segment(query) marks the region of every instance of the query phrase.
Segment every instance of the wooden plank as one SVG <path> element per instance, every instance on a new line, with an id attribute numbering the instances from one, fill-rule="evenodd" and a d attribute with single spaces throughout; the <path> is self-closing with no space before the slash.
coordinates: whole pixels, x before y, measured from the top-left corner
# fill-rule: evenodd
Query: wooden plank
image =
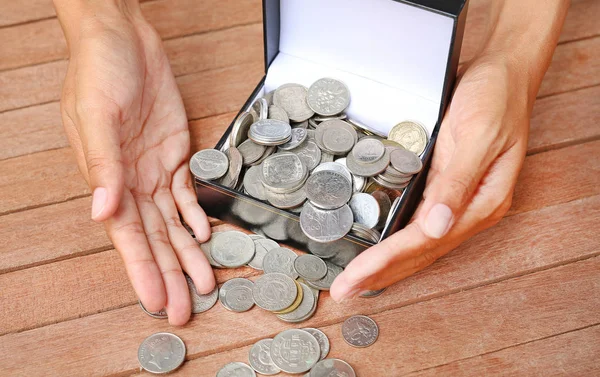
<path id="1" fill-rule="evenodd" d="M 600 35 L 600 25 L 597 21 L 597 15 L 600 14 L 600 3 L 596 0 L 572 0 L 565 22 L 564 26 L 559 39 L 559 43 L 566 43 L 566 42 Z"/>
<path id="2" fill-rule="evenodd" d="M 237 114 L 237 109 L 236 111 L 212 117 L 191 121 L 189 123 L 191 142 L 191 152 L 193 153 L 202 149 L 213 148 L 220 139 L 227 128 L 231 123 Z"/>
<path id="3" fill-rule="evenodd" d="M 503 282 L 392 310 L 383 306 L 392 296 L 391 292 L 375 300 L 360 300 L 344 306 L 335 305 L 333 312 L 322 307 L 333 300 L 323 299 L 316 317 L 298 326 L 322 327 L 332 342 L 331 357 L 341 356 L 355 366 L 359 375 L 382 375 L 373 371 L 389 371 L 392 375 L 441 364 L 595 324 L 600 303 L 600 295 L 589 293 L 598 291 L 598 272 L 600 268 L 600 257 L 587 260 Z M 173 328 L 166 323 L 149 318 L 135 305 L 23 332 L 2 336 L 0 343 L 0 352 L 6 354 L 11 350 L 19 349 L 2 365 L 9 375 L 30 375 L 42 370 L 52 375 L 103 375 L 132 373 L 138 369 L 136 351 L 141 341 L 150 334 L 159 331 L 174 331 L 186 342 L 188 357 L 194 358 L 251 344 L 261 338 L 270 337 L 291 326 L 275 319 L 271 314 L 256 308 L 242 314 L 228 312 L 219 304 L 201 316 L 197 316 L 185 327 Z M 385 356 L 377 359 L 365 358 L 364 350 L 351 348 L 340 339 L 340 322 L 352 313 L 370 314 L 378 322 L 381 332 L 378 340 L 368 351 Z M 214 376 L 216 370 L 208 370 L 203 366 L 197 375 Z M 394 306 L 400 305 L 394 296 Z M 34 358 L 37 363 L 27 363 Z M 400 354 L 402 362 L 397 362 Z"/>
<path id="4" fill-rule="evenodd" d="M 395 285 L 376 301 L 359 300 L 361 310 L 372 303 L 377 305 L 370 309 L 376 311 L 429 299 L 453 292 L 509 278 L 525 272 L 537 270 L 599 253 L 598 242 L 594 226 L 600 218 L 600 197 L 596 197 L 514 216 L 509 219 L 505 219 L 495 228 L 479 235 L 424 271 Z M 121 270 L 116 271 L 111 267 L 122 262 L 115 251 L 105 251 L 106 257 L 86 256 L 13 272 L 0 276 L 0 284 L 4 281 L 13 283 L 0 286 L 6 286 L 5 302 L 0 302 L 5 307 L 28 307 L 35 306 L 43 308 L 44 315 L 39 317 L 19 310 L 9 310 L 0 314 L 0 323 L 4 326 L 0 332 L 14 332 L 51 323 L 61 322 L 78 316 L 107 311 L 136 303 L 134 296 L 123 296 L 122 290 L 131 291 L 125 272 Z M 89 296 L 89 287 L 80 283 L 87 276 L 109 276 L 114 282 L 121 282 L 120 288 L 96 297 L 89 308 L 78 305 L 68 305 L 70 301 Z M 322 299 L 319 308 L 319 319 L 327 321 L 338 312 L 352 309 L 356 302 L 340 306 L 327 299 Z M 245 269 L 235 269 L 228 272 L 217 271 L 217 278 L 225 280 L 235 276 L 248 276 L 253 273 Z M 63 292 L 68 291 L 69 295 L 54 294 L 50 291 L 42 296 L 32 294 L 44 288 L 49 280 Z M 224 224 L 214 228 L 215 231 L 230 229 L 229 225 Z M 99 257 L 104 263 L 96 263 Z M 43 276 L 39 280 L 31 276 Z M 20 291 L 31 293 L 20 295 Z M 67 275 L 64 271 L 74 271 Z"/>
<path id="5" fill-rule="evenodd" d="M 25 1 L 4 1 L 0 2 L 0 27 L 15 24 L 27 22 L 56 16 L 52 2 L 47 0 L 27 0 Z"/>
<path id="6" fill-rule="evenodd" d="M 600 137 L 600 111 L 600 85 L 590 88 L 582 89 L 539 99 L 535 104 L 531 120 L 528 148 L 528 153 L 537 153 L 554 148 L 577 144 L 583 141 L 595 139 Z"/>
<path id="7" fill-rule="evenodd" d="M 544 375 L 587 376 L 600 375 L 600 364 L 597 360 L 600 356 L 600 325 L 591 327 L 513 347 L 484 355 L 457 361 L 445 365 L 407 375 L 413 377 L 460 376 L 483 376 L 487 375 L 502 376 L 537 376 Z"/>
<path id="8" fill-rule="evenodd" d="M 550 66 L 542 83 L 538 96 L 545 97 L 550 95 L 574 90 L 580 88 L 589 87 L 600 84 L 600 37 L 593 38 L 560 45 L 557 47 Z"/>

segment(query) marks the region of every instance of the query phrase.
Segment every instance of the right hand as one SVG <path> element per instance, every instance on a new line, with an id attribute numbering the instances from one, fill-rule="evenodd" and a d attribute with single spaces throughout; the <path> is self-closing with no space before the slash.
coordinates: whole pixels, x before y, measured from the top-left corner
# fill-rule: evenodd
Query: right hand
<path id="1" fill-rule="evenodd" d="M 214 290 L 215 280 L 211 267 L 196 242 L 181 224 L 178 211 L 193 230 L 199 242 L 206 241 L 210 236 L 210 225 L 204 212 L 198 204 L 188 164 L 190 141 L 187 119 L 183 103 L 159 36 L 142 16 L 138 4 L 129 0 L 118 2 L 84 2 L 74 6 L 68 1 L 55 0 L 58 14 L 69 45 L 70 60 L 62 94 L 61 110 L 65 129 L 76 156 L 81 171 L 93 192 L 92 219 L 103 223 L 115 247 L 121 255 L 134 290 L 148 311 L 157 311 L 165 307 L 171 324 L 182 325 L 188 321 L 191 311 L 191 301 L 183 269 L 191 276 L 200 295 Z"/>

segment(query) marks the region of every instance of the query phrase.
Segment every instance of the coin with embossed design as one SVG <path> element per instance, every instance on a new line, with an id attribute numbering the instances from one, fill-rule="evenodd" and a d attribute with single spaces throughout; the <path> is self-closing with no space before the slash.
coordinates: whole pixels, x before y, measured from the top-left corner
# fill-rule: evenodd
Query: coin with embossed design
<path id="1" fill-rule="evenodd" d="M 332 116 L 342 112 L 350 105 L 350 93 L 348 87 L 341 81 L 330 78 L 322 78 L 313 83 L 308 90 L 307 102 L 311 109 L 316 113 L 323 116 Z"/>
<path id="2" fill-rule="evenodd" d="M 217 235 L 212 243 L 211 254 L 218 263 L 226 267 L 233 268 L 241 267 L 249 262 L 253 258 L 255 251 L 254 241 L 247 235 L 238 231 L 227 231 Z"/>
<path id="3" fill-rule="evenodd" d="M 388 139 L 395 141 L 403 147 L 418 155 L 421 155 L 427 145 L 428 140 L 428 136 L 424 126 L 422 124 L 412 121 L 404 121 L 393 127 L 388 136 Z"/>
<path id="4" fill-rule="evenodd" d="M 316 338 L 319 344 L 321 349 L 321 353 L 320 360 L 323 360 L 328 355 L 330 348 L 330 343 L 328 338 L 325 333 L 318 329 L 312 328 L 304 328 L 302 329 L 308 332 Z"/>
<path id="5" fill-rule="evenodd" d="M 271 250 L 280 247 L 278 243 L 272 240 L 264 238 L 263 236 L 259 236 L 259 238 L 253 239 L 255 246 L 255 255 L 252 260 L 247 265 L 258 270 L 263 270 L 263 263 L 265 255 Z"/>
<path id="6" fill-rule="evenodd" d="M 213 149 L 205 149 L 195 153 L 190 160 L 190 169 L 192 173 L 197 179 L 210 180 L 214 180 L 223 177 L 227 172 L 229 165 L 228 157 L 223 152 Z"/>
<path id="7" fill-rule="evenodd" d="M 298 274 L 294 268 L 294 262 L 298 256 L 292 250 L 282 247 L 278 247 L 270 250 L 265 256 L 263 260 L 263 269 L 265 273 L 282 273 L 294 279 L 298 278 Z"/>
<path id="8" fill-rule="evenodd" d="M 259 160 L 263 155 L 265 153 L 266 147 L 255 143 L 251 140 L 246 140 L 238 146 L 238 150 L 242 156 L 243 160 L 243 165 L 247 166 Z"/>
<path id="9" fill-rule="evenodd" d="M 379 222 L 380 214 L 380 209 L 379 204 L 375 198 L 372 195 L 364 193 L 355 193 L 350 200 L 349 204 L 354 216 L 354 221 L 363 225 L 369 228 L 375 228 Z"/>
<path id="10" fill-rule="evenodd" d="M 376 341 L 379 335 L 379 329 L 375 321 L 368 317 L 363 315 L 356 315 L 345 320 L 342 326 L 342 334 L 345 341 L 352 346 L 361 348 L 370 346 Z"/>
<path id="11" fill-rule="evenodd" d="M 292 311 L 284 314 L 278 314 L 277 316 L 280 320 L 291 323 L 295 323 L 300 322 L 304 320 L 313 312 L 316 307 L 317 301 L 317 297 L 306 284 L 301 282 L 297 284 L 299 284 L 303 292 L 302 300 L 299 306 Z"/>
<path id="12" fill-rule="evenodd" d="M 249 366 L 243 363 L 239 362 L 231 362 L 222 367 L 217 373 L 215 377 L 256 377 L 255 371 Z"/>
<path id="13" fill-rule="evenodd" d="M 263 119 L 256 122 L 251 126 L 248 133 L 248 137 L 256 143 L 267 146 L 284 144 L 291 138 L 291 126 L 287 123 L 279 120 L 271 119 Z"/>
<path id="14" fill-rule="evenodd" d="M 281 108 L 275 105 L 270 105 L 269 108 L 268 115 L 268 119 L 274 119 L 283 121 L 287 123 L 289 123 L 289 118 L 286 112 Z"/>
<path id="15" fill-rule="evenodd" d="M 280 373 L 281 371 L 273 362 L 270 350 L 273 339 L 262 339 L 253 345 L 250 350 L 249 355 L 249 363 L 252 368 L 258 373 L 264 375 L 272 375 Z"/>
<path id="16" fill-rule="evenodd" d="M 222 305 L 228 310 L 236 312 L 244 312 L 250 310 L 254 305 L 254 301 L 252 291 L 254 284 L 252 281 L 242 278 L 234 278 L 225 282 L 221 287 L 219 291 L 219 299 Z"/>
<path id="17" fill-rule="evenodd" d="M 307 280 L 307 284 L 310 286 L 320 290 L 329 290 L 333 282 L 337 276 L 343 272 L 343 269 L 339 266 L 328 261 L 324 261 L 327 266 L 327 271 L 326 275 L 322 279 L 311 281 Z"/>
<path id="18" fill-rule="evenodd" d="M 282 332 L 275 337 L 271 346 L 271 356 L 275 365 L 280 369 L 285 372 L 294 374 L 299 373 L 303 373 L 309 370 L 319 361 L 321 353 L 319 344 L 315 337 L 306 331 L 298 329 L 290 329 Z"/>
<path id="19" fill-rule="evenodd" d="M 298 293 L 298 289 L 295 281 L 286 274 L 278 273 L 268 273 L 258 278 L 254 283 L 253 292 L 253 297 L 257 306 L 269 311 L 281 311 L 291 306 L 296 299 Z"/>
<path id="20" fill-rule="evenodd" d="M 297 155 L 300 159 L 306 166 L 308 170 L 312 170 L 321 162 L 322 158 L 322 152 L 318 146 L 313 140 L 307 139 L 305 142 L 289 151 Z"/>
<path id="21" fill-rule="evenodd" d="M 352 195 L 352 183 L 347 177 L 335 171 L 329 170 L 324 170 L 312 173 L 306 182 L 306 194 L 311 203 L 320 208 L 325 209 L 336 209 L 346 204 L 350 199 Z"/>
<path id="22" fill-rule="evenodd" d="M 298 274 L 298 275 L 307 280 L 318 280 L 324 277 L 327 273 L 327 266 L 325 262 L 320 258 L 316 256 L 308 254 L 306 254 L 297 257 L 294 262 L 294 268 Z"/>
<path id="23" fill-rule="evenodd" d="M 288 152 L 273 154 L 262 163 L 262 183 L 271 191 L 279 193 L 283 193 L 295 191 L 300 188 L 305 181 L 308 175 L 307 168 L 301 160 L 296 154 Z"/>
<path id="24" fill-rule="evenodd" d="M 309 375 L 311 377 L 356 377 L 356 374 L 352 367 L 346 362 L 342 360 L 338 359 L 325 359 L 320 361 L 314 366 Z"/>
<path id="25" fill-rule="evenodd" d="M 138 360 L 142 368 L 149 372 L 157 374 L 162 374 L 171 372 L 178 368 L 184 361 L 186 353 L 186 346 L 180 337 L 170 333 L 163 332 L 156 333 L 146 338 L 141 344 L 138 350 Z"/>
<path id="26" fill-rule="evenodd" d="M 275 92 L 273 96 L 273 103 L 285 110 L 291 121 L 298 122 L 302 122 L 308 119 L 314 115 L 314 111 L 308 106 L 307 99 L 307 90 L 304 86 L 297 84 L 286 84 L 279 87 Z"/>
<path id="27" fill-rule="evenodd" d="M 308 238 L 318 242 L 331 242 L 343 238 L 349 232 L 352 227 L 353 221 L 353 215 L 351 210 L 347 204 L 337 209 L 331 210 L 323 210 L 307 202 L 304 206 L 300 215 L 300 224 L 303 231 Z"/>
<path id="28" fill-rule="evenodd" d="M 214 306 L 218 298 L 219 292 L 218 286 L 216 286 L 210 293 L 202 295 L 197 292 L 195 285 L 190 277 L 186 275 L 186 278 L 192 303 L 192 313 L 196 314 L 201 313 L 207 311 Z"/>
<path id="29" fill-rule="evenodd" d="M 307 139 L 308 134 L 306 129 L 302 128 L 294 128 L 291 132 L 291 139 L 286 143 L 278 146 L 278 149 L 281 150 L 288 151 L 298 147 Z"/>

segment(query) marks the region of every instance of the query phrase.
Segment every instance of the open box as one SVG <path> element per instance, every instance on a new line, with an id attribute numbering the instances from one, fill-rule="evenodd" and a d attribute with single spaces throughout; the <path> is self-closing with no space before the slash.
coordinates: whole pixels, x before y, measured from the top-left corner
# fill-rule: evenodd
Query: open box
<path id="1" fill-rule="evenodd" d="M 248 110 L 256 98 L 286 83 L 297 83 L 308 87 L 319 78 L 330 77 L 343 81 L 350 88 L 351 102 L 346 112 L 349 117 L 385 136 L 394 125 L 405 120 L 414 120 L 424 125 L 429 136 L 429 143 L 421 156 L 424 168 L 405 189 L 395 210 L 391 212 L 382 233 L 381 240 L 402 228 L 408 223 L 421 199 L 431 158 L 443 115 L 451 95 L 456 75 L 466 16 L 467 0 L 416 0 L 412 1 L 374 0 L 263 0 L 265 75 L 242 108 L 240 114 Z M 374 243 L 350 234 L 340 240 L 325 244 L 309 240 L 300 229 L 298 213 L 276 208 L 267 203 L 213 182 L 196 180 L 196 190 L 199 202 L 207 214 L 323 257 L 331 258 L 332 262 L 344 266 L 356 255 Z M 214 148 L 224 151 L 228 148 L 233 122 Z"/>

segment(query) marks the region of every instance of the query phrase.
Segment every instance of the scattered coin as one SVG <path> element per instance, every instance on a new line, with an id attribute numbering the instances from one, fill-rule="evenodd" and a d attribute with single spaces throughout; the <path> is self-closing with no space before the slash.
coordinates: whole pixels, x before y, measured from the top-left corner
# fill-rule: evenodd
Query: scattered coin
<path id="1" fill-rule="evenodd" d="M 250 349 L 249 358 L 249 363 L 252 368 L 258 373 L 264 375 L 272 375 L 280 373 L 281 371 L 273 362 L 271 355 L 271 345 L 274 339 L 262 339 L 254 344 Z"/>
<path id="2" fill-rule="evenodd" d="M 252 281 L 242 278 L 233 278 L 224 283 L 219 291 L 219 299 L 222 305 L 228 310 L 236 312 L 244 312 L 250 310 L 254 305 L 253 293 L 252 292 L 254 285 Z"/>
<path id="3" fill-rule="evenodd" d="M 296 253 L 289 249 L 282 247 L 278 247 L 270 250 L 265 256 L 263 260 L 263 268 L 265 273 L 281 273 L 286 275 L 293 279 L 298 278 L 298 274 L 294 268 L 294 263 L 297 257 Z"/>
<path id="4" fill-rule="evenodd" d="M 247 235 L 238 231 L 229 231 L 218 234 L 215 238 L 212 244 L 211 253 L 215 261 L 224 266 L 224 267 L 235 268 L 245 265 L 252 260 L 255 252 L 255 248 L 253 240 Z"/>
<path id="5" fill-rule="evenodd" d="M 273 313 L 277 315 L 281 315 L 290 313 L 294 311 L 299 307 L 302 302 L 304 293 L 302 288 L 298 282 L 294 281 L 297 287 L 297 295 L 295 300 L 290 307 L 280 311 L 274 311 Z"/>
<path id="6" fill-rule="evenodd" d="M 282 320 L 286 322 L 293 323 L 301 322 L 309 318 L 316 309 L 317 301 L 318 298 L 306 284 L 300 282 L 299 284 L 302 290 L 302 300 L 298 306 L 294 310 L 287 313 L 278 314 L 277 317 Z"/>
<path id="7" fill-rule="evenodd" d="M 145 313 L 149 316 L 153 318 L 160 319 L 164 319 L 168 318 L 167 312 L 164 308 L 159 311 L 155 312 L 151 312 L 146 309 L 141 301 L 138 300 L 139 305 L 144 312 Z"/>
<path id="8" fill-rule="evenodd" d="M 325 333 L 318 329 L 312 328 L 304 328 L 303 330 L 307 331 L 308 332 L 316 338 L 320 346 L 321 352 L 320 360 L 321 360 L 325 359 L 328 354 L 330 349 L 330 345 L 329 340 Z"/>
<path id="9" fill-rule="evenodd" d="M 197 152 L 193 155 L 190 161 L 190 169 L 192 173 L 197 179 L 210 180 L 218 179 L 224 176 L 227 172 L 229 165 L 228 157 L 223 152 L 213 149 L 206 149 Z"/>
<path id="10" fill-rule="evenodd" d="M 320 258 L 316 256 L 308 254 L 306 254 L 297 257 L 294 262 L 294 268 L 299 276 L 305 279 L 310 281 L 317 280 L 321 279 L 326 276 L 328 270 L 325 262 Z"/>
<path id="11" fill-rule="evenodd" d="M 367 298 L 371 298 L 376 297 L 382 294 L 386 290 L 384 287 L 383 289 L 367 291 L 360 294 L 360 297 Z"/>
<path id="12" fill-rule="evenodd" d="M 309 370 L 319 361 L 321 353 L 319 344 L 315 337 L 306 331 L 297 329 L 291 329 L 282 332 L 275 337 L 271 345 L 271 356 L 274 363 L 281 370 L 288 373 L 303 373 Z"/>
<path id="13" fill-rule="evenodd" d="M 310 203 L 306 203 L 303 208 L 300 217 L 300 224 L 303 231 L 309 239 L 319 242 L 331 242 L 344 237 L 349 232 L 352 227 L 353 221 L 353 215 L 351 210 L 347 204 L 341 207 L 333 210 L 323 210 L 316 207 Z"/>
<path id="14" fill-rule="evenodd" d="M 196 314 L 205 312 L 214 306 L 218 298 L 219 294 L 219 290 L 217 285 L 210 293 L 204 295 L 198 294 L 195 285 L 190 277 L 186 275 L 186 279 L 187 281 L 191 299 L 192 303 L 192 313 Z"/>
<path id="15" fill-rule="evenodd" d="M 329 290 L 333 282 L 337 276 L 343 272 L 343 269 L 337 265 L 332 263 L 328 261 L 324 261 L 327 266 L 327 271 L 326 275 L 322 279 L 311 281 L 307 280 L 306 282 L 309 286 L 319 290 Z"/>
<path id="16" fill-rule="evenodd" d="M 263 270 L 263 263 L 265 255 L 271 250 L 279 247 L 279 244 L 273 240 L 267 239 L 262 236 L 257 239 L 253 239 L 255 246 L 255 255 L 252 260 L 247 265 L 258 270 Z"/>
<path id="17" fill-rule="evenodd" d="M 269 311 L 281 311 L 291 306 L 297 298 L 298 290 L 295 281 L 287 275 L 280 273 L 268 273 L 260 277 L 255 281 L 253 289 L 253 297 L 257 306 Z"/>
<path id="18" fill-rule="evenodd" d="M 256 377 L 256 373 L 252 368 L 245 364 L 240 362 L 231 362 L 222 367 L 217 373 L 215 377 L 233 377 L 231 376 L 240 377 Z"/>
<path id="19" fill-rule="evenodd" d="M 361 315 L 356 315 L 345 320 L 342 326 L 342 334 L 345 341 L 352 346 L 361 348 L 370 346 L 376 341 L 379 335 L 379 330 L 377 324 L 369 317 Z"/>
<path id="20" fill-rule="evenodd" d="M 186 353 L 186 346 L 180 337 L 170 333 L 163 332 L 156 333 L 146 338 L 141 344 L 138 350 L 138 360 L 142 368 L 149 372 L 157 374 L 162 374 L 171 372 L 178 368 L 184 361 Z"/>
<path id="21" fill-rule="evenodd" d="M 353 369 L 349 364 L 342 360 L 338 359 L 325 359 L 320 361 L 314 366 L 309 375 L 311 377 L 324 377 L 337 376 L 352 377 L 356 377 L 355 371 Z"/>

